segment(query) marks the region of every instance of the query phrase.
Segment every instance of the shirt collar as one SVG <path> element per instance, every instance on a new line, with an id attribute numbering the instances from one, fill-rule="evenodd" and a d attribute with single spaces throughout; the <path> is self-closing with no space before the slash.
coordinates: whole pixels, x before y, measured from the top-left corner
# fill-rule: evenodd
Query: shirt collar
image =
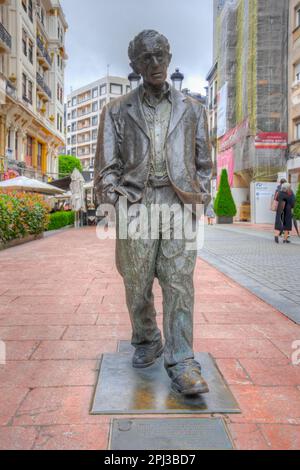
<path id="1" fill-rule="evenodd" d="M 164 98 L 167 98 L 171 103 L 171 88 L 168 82 L 165 82 L 163 92 L 160 99 L 158 99 L 147 91 L 147 88 L 146 88 L 143 83 L 140 87 L 140 92 L 141 100 L 143 101 L 145 100 L 149 105 L 154 107 L 158 105 Z"/>

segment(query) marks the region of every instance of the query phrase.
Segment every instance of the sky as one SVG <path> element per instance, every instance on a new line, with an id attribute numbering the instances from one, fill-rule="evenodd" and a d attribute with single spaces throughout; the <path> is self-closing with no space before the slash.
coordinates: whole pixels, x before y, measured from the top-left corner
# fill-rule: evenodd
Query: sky
<path id="1" fill-rule="evenodd" d="M 128 57 L 128 46 L 130 41 L 140 32 L 145 29 L 154 29 L 165 35 L 169 40 L 173 57 L 169 71 L 169 75 L 179 67 L 185 76 L 183 87 L 188 88 L 192 91 L 204 93 L 205 78 L 212 65 L 213 9 L 213 0 L 62 0 L 61 4 L 64 10 L 69 27 L 66 37 L 66 46 L 68 57 L 65 81 L 65 88 L 66 96 L 71 91 L 88 84 L 101 78 L 107 74 L 107 68 L 109 64 L 109 75 L 127 77 L 131 70 Z"/>

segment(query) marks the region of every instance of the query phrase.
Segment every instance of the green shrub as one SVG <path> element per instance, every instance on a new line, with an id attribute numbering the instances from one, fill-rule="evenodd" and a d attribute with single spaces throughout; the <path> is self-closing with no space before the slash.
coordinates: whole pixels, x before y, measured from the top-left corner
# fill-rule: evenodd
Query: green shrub
<path id="1" fill-rule="evenodd" d="M 52 214 L 50 214 L 50 220 L 47 231 L 53 230 L 57 230 L 64 227 L 71 225 L 74 225 L 75 219 L 75 213 L 72 211 L 63 211 L 59 212 L 56 212 Z"/>
<path id="2" fill-rule="evenodd" d="M 69 155 L 63 155 L 59 156 L 59 177 L 62 178 L 66 177 L 71 175 L 74 169 L 77 168 L 81 173 L 82 171 L 82 166 L 81 162 L 77 157 Z"/>
<path id="3" fill-rule="evenodd" d="M 24 237 L 28 235 L 37 235 L 44 232 L 49 222 L 49 208 L 41 195 L 14 191 L 8 191 L 6 192 L 0 192 L 0 240 L 5 243 L 6 242 Z"/>
<path id="4" fill-rule="evenodd" d="M 221 177 L 219 188 L 214 205 L 214 211 L 218 217 L 234 217 L 237 213 L 237 209 L 234 200 L 232 196 L 231 189 L 229 183 L 227 170 L 224 169 L 222 172 Z"/>
<path id="5" fill-rule="evenodd" d="M 300 185 L 299 183 L 298 189 L 296 195 L 296 204 L 294 210 L 294 215 L 296 219 L 296 220 L 300 220 Z"/>

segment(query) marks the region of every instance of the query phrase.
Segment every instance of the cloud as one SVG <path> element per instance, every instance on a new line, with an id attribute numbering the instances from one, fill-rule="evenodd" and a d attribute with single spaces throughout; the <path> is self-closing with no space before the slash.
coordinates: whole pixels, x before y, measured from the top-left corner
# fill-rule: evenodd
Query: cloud
<path id="1" fill-rule="evenodd" d="M 130 40 L 143 29 L 155 29 L 163 33 L 170 41 L 173 57 L 170 69 L 170 75 L 178 66 L 185 76 L 184 86 L 194 91 L 202 92 L 205 85 L 205 77 L 212 64 L 213 6 L 212 0 L 112 0 L 86 0 L 82 2 L 78 0 L 60 0 L 69 25 L 66 40 L 66 47 L 69 58 L 66 70 L 66 94 L 70 93 L 70 88 L 76 89 L 100 78 L 106 75 L 108 63 L 111 75 L 127 76 L 130 72 L 127 50 Z"/>

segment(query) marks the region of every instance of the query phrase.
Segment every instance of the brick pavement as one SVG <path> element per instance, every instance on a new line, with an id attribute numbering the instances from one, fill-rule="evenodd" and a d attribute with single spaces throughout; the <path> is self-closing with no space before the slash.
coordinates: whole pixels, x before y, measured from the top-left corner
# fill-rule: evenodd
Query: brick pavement
<path id="1" fill-rule="evenodd" d="M 126 310 L 123 283 L 114 266 L 114 241 L 97 241 L 93 227 L 78 231 L 72 230 L 0 253 L 0 339 L 7 344 L 7 364 L 0 366 L 0 449 L 107 449 L 110 417 L 88 415 L 101 353 L 116 351 L 118 340 L 130 338 L 130 326 Z M 300 328 L 277 311 L 203 261 L 199 259 L 195 275 L 196 291 L 195 326 L 195 349 L 210 352 L 216 359 L 220 369 L 241 406 L 242 414 L 225 416 L 237 449 L 296 449 L 300 447 L 300 366 L 292 366 L 291 359 L 293 342 L 300 339 Z M 162 320 L 161 295 L 157 283 L 155 289 L 160 325 Z"/>
<path id="2" fill-rule="evenodd" d="M 285 246 L 281 241 L 280 245 L 275 244 L 273 234 L 268 231 L 266 225 L 262 231 L 261 227 L 252 228 L 247 225 L 236 224 L 229 226 L 220 225 L 209 228 L 206 233 L 204 248 L 199 254 L 206 261 L 247 288 L 262 299 L 300 325 L 300 239 L 294 235 L 291 237 L 292 243 Z"/>

